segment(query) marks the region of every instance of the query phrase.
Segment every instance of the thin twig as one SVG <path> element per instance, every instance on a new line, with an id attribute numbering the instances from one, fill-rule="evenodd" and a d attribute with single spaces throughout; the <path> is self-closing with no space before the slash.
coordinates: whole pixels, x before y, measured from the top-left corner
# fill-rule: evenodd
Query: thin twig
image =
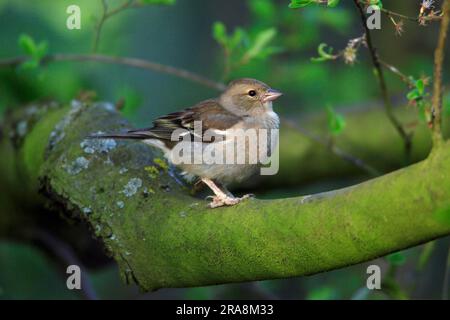
<path id="1" fill-rule="evenodd" d="M 432 108 L 431 112 L 432 116 L 433 142 L 435 145 L 440 143 L 443 141 L 442 130 L 442 121 L 441 117 L 442 109 L 442 70 L 445 53 L 445 45 L 450 19 L 450 0 L 445 0 L 442 7 L 443 17 L 440 29 L 437 47 L 436 47 L 434 55 L 434 74 L 433 85 Z"/>
<path id="2" fill-rule="evenodd" d="M 232 70 L 231 63 L 231 53 L 229 49 L 225 47 L 224 50 L 224 68 L 222 78 L 223 81 L 226 81 L 228 78 Z"/>
<path id="3" fill-rule="evenodd" d="M 99 41 L 101 32 L 104 24 L 107 18 L 106 17 L 107 11 L 108 9 L 106 0 L 102 0 L 102 15 L 98 23 L 95 31 L 95 35 L 93 45 L 92 52 L 97 52 L 98 48 Z"/>
<path id="4" fill-rule="evenodd" d="M 55 54 L 46 56 L 42 59 L 41 63 L 46 64 L 51 62 L 68 61 L 94 61 L 98 62 L 119 64 L 168 74 L 194 82 L 219 91 L 223 91 L 227 86 L 223 83 L 214 81 L 192 72 L 186 70 L 141 59 L 125 57 L 117 57 L 98 54 Z M 361 160 L 343 151 L 335 146 L 331 146 L 331 151 L 339 157 L 366 171 L 371 175 L 378 176 L 379 172 L 375 169 L 367 165 Z M 282 120 L 309 138 L 325 146 L 330 149 L 329 144 L 306 130 L 299 127 L 290 120 L 284 119 Z M 15 66 L 19 65 L 27 60 L 27 57 L 23 56 L 21 57 L 9 58 L 0 60 L 0 67 Z"/>
<path id="5" fill-rule="evenodd" d="M 438 15 L 432 15 L 421 17 L 423 18 L 409 16 L 392 11 L 384 8 L 380 8 L 380 11 L 388 15 L 388 16 L 392 16 L 400 18 L 411 21 L 418 22 L 419 22 L 420 24 L 421 20 L 426 21 L 440 20 L 442 17 Z"/>
<path id="6" fill-rule="evenodd" d="M 406 83 L 409 87 L 414 87 L 415 85 L 415 84 L 411 78 L 405 74 L 401 72 L 398 68 L 392 65 L 391 65 L 384 61 L 380 59 L 379 61 L 382 66 L 396 75 L 400 77 L 402 81 Z"/>
<path id="7" fill-rule="evenodd" d="M 119 64 L 153 71 L 168 74 L 194 82 L 198 83 L 204 86 L 215 89 L 220 91 L 225 89 L 225 84 L 216 82 L 205 77 L 189 71 L 171 66 L 165 65 L 142 59 L 125 57 L 118 57 L 99 54 L 52 54 L 44 57 L 41 61 L 44 65 L 50 62 L 69 61 L 93 61 L 105 63 Z M 9 66 L 15 66 L 22 63 L 29 58 L 25 56 L 20 57 L 10 58 L 1 60 L 0 61 L 0 67 Z"/>
<path id="8" fill-rule="evenodd" d="M 131 6 L 134 0 L 128 0 L 121 5 L 114 9 L 110 11 L 108 11 L 108 7 L 107 0 L 102 0 L 102 15 L 96 27 L 94 40 L 92 52 L 97 52 L 101 33 L 103 26 L 107 19 Z"/>
<path id="9" fill-rule="evenodd" d="M 127 8 L 132 7 L 134 0 L 128 0 L 118 7 L 110 11 L 108 11 L 106 17 L 109 18 L 114 15 L 118 13 Z M 104 1 L 106 0 L 102 0 Z"/>
<path id="10" fill-rule="evenodd" d="M 384 8 L 380 8 L 380 11 L 388 15 L 388 16 L 392 16 L 400 18 L 411 21 L 419 22 L 419 21 L 418 17 L 414 17 L 401 14 Z"/>
<path id="11" fill-rule="evenodd" d="M 389 17 L 395 17 L 403 19 L 420 23 L 423 21 L 427 21 L 440 20 L 442 17 L 439 15 L 429 15 L 420 17 L 420 16 L 416 17 L 404 15 L 385 8 L 383 7 L 378 7 L 380 11 L 384 13 Z M 359 4 L 362 5 L 368 5 L 360 0 L 359 0 Z"/>
<path id="12" fill-rule="evenodd" d="M 293 121 L 285 118 L 281 118 L 282 122 L 292 128 L 301 133 L 310 139 L 321 145 L 325 147 L 333 153 L 344 160 L 357 167 L 368 173 L 369 175 L 374 176 L 378 176 L 381 174 L 378 170 L 367 164 L 361 159 L 355 156 L 350 154 L 343 150 L 339 148 L 334 144 L 330 145 L 327 141 L 303 128 Z"/>
<path id="13" fill-rule="evenodd" d="M 411 155 L 412 147 L 412 142 L 411 135 L 407 133 L 402 125 L 399 121 L 394 114 L 392 105 L 389 96 L 383 70 L 381 66 L 380 60 L 372 41 L 371 34 L 366 22 L 367 20 L 363 7 L 359 1 L 360 0 L 353 0 L 360 14 L 362 24 L 365 30 L 367 47 L 368 47 L 373 64 L 376 71 L 376 75 L 378 79 L 379 84 L 386 112 L 389 119 L 403 140 L 404 144 L 405 151 L 408 161 Z"/>

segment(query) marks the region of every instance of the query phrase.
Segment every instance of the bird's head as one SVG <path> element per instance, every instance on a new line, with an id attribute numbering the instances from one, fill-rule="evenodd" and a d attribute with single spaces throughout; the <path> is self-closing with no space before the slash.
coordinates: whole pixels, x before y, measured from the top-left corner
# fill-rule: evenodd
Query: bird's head
<path id="1" fill-rule="evenodd" d="M 220 103 L 229 110 L 234 110 L 246 113 L 252 113 L 259 110 L 260 111 L 272 110 L 272 101 L 273 101 L 282 95 L 282 93 L 276 90 L 272 89 L 264 83 L 257 80 L 244 78 L 245 79 L 239 79 L 231 82 L 220 97 Z"/>

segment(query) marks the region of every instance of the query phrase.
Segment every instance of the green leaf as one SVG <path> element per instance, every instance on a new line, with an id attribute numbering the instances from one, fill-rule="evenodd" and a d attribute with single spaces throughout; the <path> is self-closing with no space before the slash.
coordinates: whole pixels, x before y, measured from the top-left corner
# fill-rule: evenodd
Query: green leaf
<path id="1" fill-rule="evenodd" d="M 327 6 L 330 7 L 335 7 L 339 4 L 340 0 L 329 0 Z"/>
<path id="2" fill-rule="evenodd" d="M 177 0 L 140 0 L 136 3 L 140 4 L 147 5 L 174 5 L 176 1 Z"/>
<path id="3" fill-rule="evenodd" d="M 245 30 L 241 28 L 237 27 L 234 31 L 232 36 L 228 39 L 228 43 L 227 44 L 229 49 L 232 50 L 236 48 L 239 44 L 243 42 L 244 38 L 247 37 L 247 34 Z"/>
<path id="4" fill-rule="evenodd" d="M 19 45 L 22 50 L 28 55 L 29 55 L 33 56 L 37 50 L 35 42 L 32 37 L 27 34 L 22 34 L 19 36 L 18 43 Z"/>
<path id="5" fill-rule="evenodd" d="M 48 44 L 46 41 L 42 41 L 44 42 L 41 42 L 37 45 L 36 50 L 34 56 L 35 58 L 40 60 L 41 59 L 48 53 Z"/>
<path id="6" fill-rule="evenodd" d="M 224 46 L 226 46 L 228 41 L 228 38 L 226 33 L 226 29 L 225 25 L 221 22 L 215 22 L 213 25 L 213 36 L 216 41 L 220 44 Z"/>
<path id="7" fill-rule="evenodd" d="M 320 3 L 319 1 L 315 0 L 291 0 L 291 3 L 289 4 L 289 8 L 293 9 L 302 8 L 307 6 L 313 3 Z M 339 4 L 340 0 L 328 0 L 327 5 L 329 7 L 335 7 Z"/>
<path id="8" fill-rule="evenodd" d="M 375 5 L 381 8 L 383 7 L 382 0 L 370 0 L 369 3 L 369 5 Z"/>
<path id="9" fill-rule="evenodd" d="M 328 45 L 325 43 L 321 43 L 318 47 L 318 49 L 317 49 L 319 57 L 315 57 L 311 58 L 311 61 L 316 62 L 321 62 L 329 60 L 334 60 L 335 58 L 335 56 L 331 53 L 333 52 L 333 48 L 331 47 L 330 46 L 327 53 L 326 48 Z"/>
<path id="10" fill-rule="evenodd" d="M 392 265 L 399 266 L 403 265 L 406 261 L 406 257 L 404 253 L 400 252 L 394 252 L 396 253 L 389 254 L 387 257 L 387 259 Z"/>
<path id="11" fill-rule="evenodd" d="M 263 50 L 275 36 L 277 32 L 275 28 L 270 28 L 262 31 L 258 33 L 255 39 L 245 54 L 245 59 L 250 60 L 260 55 Z"/>
<path id="12" fill-rule="evenodd" d="M 289 4 L 289 8 L 294 9 L 301 8 L 309 5 L 315 2 L 314 0 L 291 0 L 291 3 Z"/>
<path id="13" fill-rule="evenodd" d="M 418 79 L 420 80 L 417 80 L 415 84 L 418 92 L 421 96 L 424 94 L 424 87 L 425 89 L 424 81 L 422 79 Z"/>
<path id="14" fill-rule="evenodd" d="M 22 34 L 19 38 L 18 43 L 21 48 L 26 54 L 30 56 L 30 59 L 21 64 L 20 67 L 23 70 L 27 70 L 36 69 L 39 65 L 41 60 L 48 52 L 48 44 L 45 40 L 37 44 L 32 37 L 26 34 Z"/>
<path id="15" fill-rule="evenodd" d="M 406 96 L 408 100 L 416 100 L 420 98 L 421 96 L 418 91 L 417 88 L 414 89 L 408 92 Z"/>
<path id="16" fill-rule="evenodd" d="M 258 56 L 258 58 L 264 59 L 272 55 L 280 53 L 284 51 L 284 49 L 280 47 L 270 46 L 271 47 L 267 47 L 261 50 Z"/>
<path id="17" fill-rule="evenodd" d="M 412 90 L 408 92 L 406 96 L 408 100 L 413 100 L 417 101 L 422 99 L 424 98 L 425 90 L 425 85 L 423 79 L 419 79 L 414 81 L 415 86 Z"/>
<path id="18" fill-rule="evenodd" d="M 272 0 L 249 0 L 249 8 L 254 16 L 259 20 L 257 21 L 265 21 L 266 23 L 275 22 L 276 15 L 277 11 L 277 7 L 276 6 Z"/>
<path id="19" fill-rule="evenodd" d="M 345 118 L 341 115 L 337 113 L 331 105 L 329 105 L 328 107 L 327 105 L 328 126 L 330 131 L 333 135 L 337 135 L 341 133 L 344 129 L 346 125 Z"/>

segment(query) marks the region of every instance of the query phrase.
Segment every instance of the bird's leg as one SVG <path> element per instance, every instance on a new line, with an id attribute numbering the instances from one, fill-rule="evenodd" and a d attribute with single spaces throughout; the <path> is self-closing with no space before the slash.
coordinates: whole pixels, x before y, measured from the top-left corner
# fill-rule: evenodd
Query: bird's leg
<path id="1" fill-rule="evenodd" d="M 220 183 L 216 182 L 215 184 L 225 193 L 230 197 L 235 198 L 232 193 L 228 190 L 226 186 Z M 239 198 L 241 200 L 246 199 L 252 197 L 254 197 L 254 194 L 246 194 Z"/>
<path id="2" fill-rule="evenodd" d="M 229 193 L 227 189 L 225 193 L 221 188 L 219 188 L 213 180 L 205 178 L 200 179 L 214 192 L 215 196 L 212 197 L 212 202 L 208 205 L 212 208 L 214 208 L 227 205 L 227 206 L 231 206 L 236 204 L 248 197 L 245 196 L 241 198 L 237 198 L 235 197 L 230 193 Z"/>
<path id="3" fill-rule="evenodd" d="M 227 188 L 224 184 L 217 182 L 215 182 L 215 185 L 220 189 L 228 196 L 232 198 L 234 198 L 234 196 Z"/>

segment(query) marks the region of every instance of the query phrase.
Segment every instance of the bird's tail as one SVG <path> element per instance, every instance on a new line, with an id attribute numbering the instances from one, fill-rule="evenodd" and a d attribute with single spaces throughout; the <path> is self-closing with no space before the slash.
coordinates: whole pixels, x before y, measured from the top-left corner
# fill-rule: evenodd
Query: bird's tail
<path id="1" fill-rule="evenodd" d="M 105 134 L 101 133 L 97 134 L 92 134 L 87 137 L 89 139 L 128 139 L 143 140 L 155 138 L 155 137 L 151 132 L 128 131 L 129 132 L 121 133 L 117 133 Z"/>

